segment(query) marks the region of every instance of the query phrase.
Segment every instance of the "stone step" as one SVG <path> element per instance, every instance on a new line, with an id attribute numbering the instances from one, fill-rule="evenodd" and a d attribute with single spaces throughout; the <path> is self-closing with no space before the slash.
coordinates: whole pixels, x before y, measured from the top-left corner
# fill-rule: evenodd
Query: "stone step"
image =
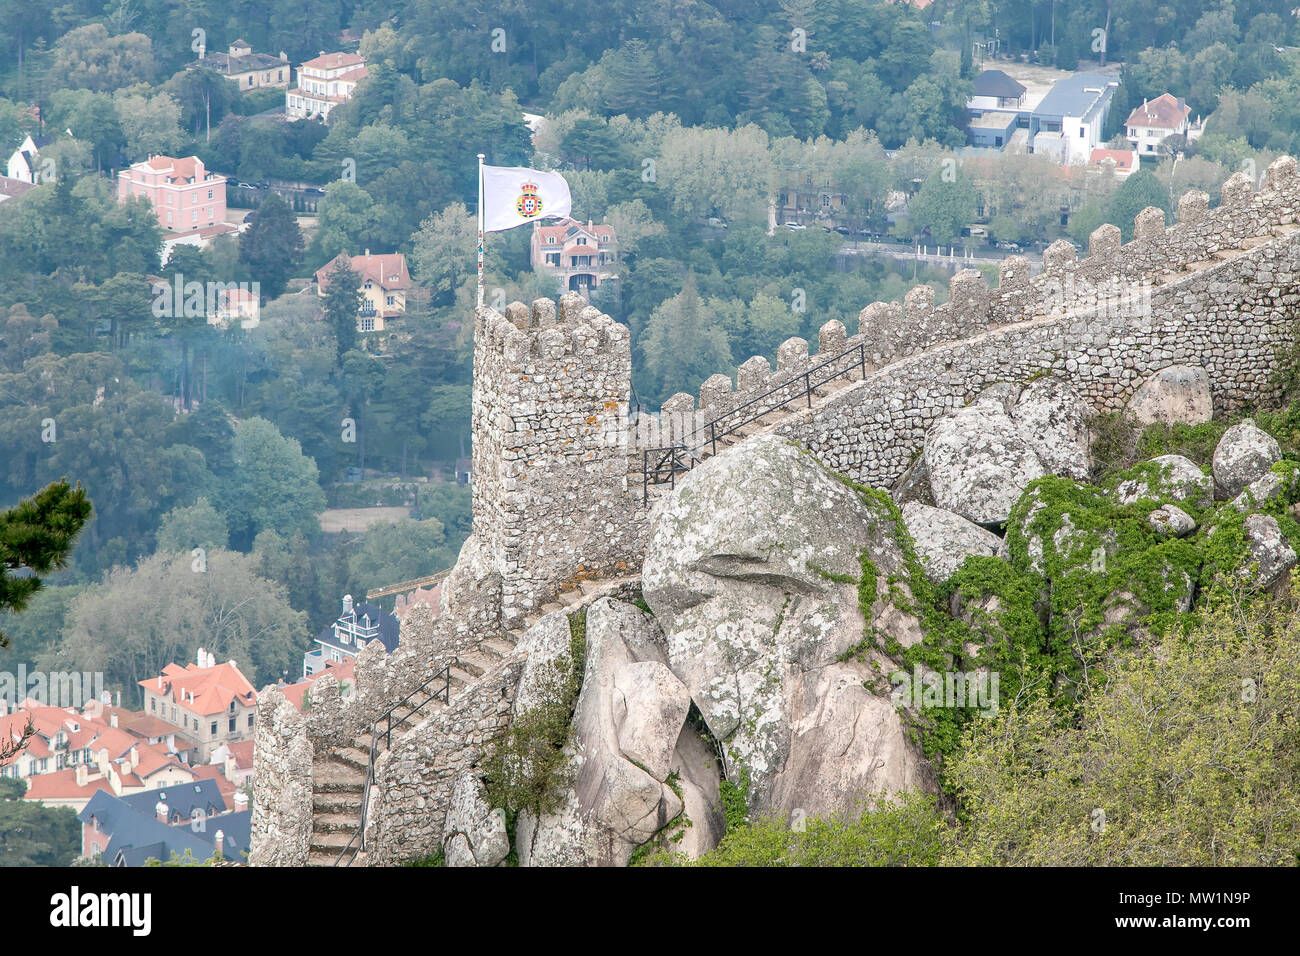
<path id="1" fill-rule="evenodd" d="M 350 835 L 358 828 L 360 821 L 359 807 L 356 814 L 341 812 L 325 812 L 313 814 L 313 836 L 342 832 Z"/>
<path id="2" fill-rule="evenodd" d="M 347 846 L 356 828 L 356 823 L 354 822 L 352 829 L 347 831 L 340 830 L 334 831 L 313 832 L 309 847 L 309 852 L 313 850 L 331 854 L 335 857 Z"/>
<path id="3" fill-rule="evenodd" d="M 457 655 L 455 667 L 470 674 L 476 679 L 492 667 L 492 661 L 479 651 L 466 651 Z"/>
<path id="4" fill-rule="evenodd" d="M 530 620 L 534 620 L 553 612 L 562 610 L 566 606 L 556 601 L 552 601 L 543 604 L 535 615 L 530 616 Z"/>
<path id="5" fill-rule="evenodd" d="M 364 769 L 359 771 L 354 767 L 340 763 L 329 758 L 313 766 L 313 791 L 320 793 L 360 793 L 364 787 L 365 777 Z"/>
<path id="6" fill-rule="evenodd" d="M 348 858 L 338 863 L 339 849 L 325 850 L 319 850 L 312 848 L 309 852 L 305 866 L 313 867 L 332 867 L 336 865 L 341 867 L 352 866 L 363 866 L 367 855 L 365 852 L 349 853 Z"/>
<path id="7" fill-rule="evenodd" d="M 511 655 L 515 649 L 515 645 L 503 637 L 489 638 L 480 642 L 480 649 L 487 655 L 493 656 L 498 659 L 502 659 Z"/>
<path id="8" fill-rule="evenodd" d="M 364 776 L 369 770 L 369 750 L 368 742 L 366 748 L 352 747 L 346 747 L 336 748 L 332 754 L 333 759 L 339 763 L 357 770 Z"/>
<path id="9" fill-rule="evenodd" d="M 462 669 L 457 665 L 453 665 L 451 669 L 452 683 L 452 695 L 454 696 L 464 687 L 474 682 L 477 676 Z"/>
<path id="10" fill-rule="evenodd" d="M 313 812 L 330 813 L 353 813 L 359 816 L 362 799 L 361 792 L 315 792 L 313 796 Z"/>

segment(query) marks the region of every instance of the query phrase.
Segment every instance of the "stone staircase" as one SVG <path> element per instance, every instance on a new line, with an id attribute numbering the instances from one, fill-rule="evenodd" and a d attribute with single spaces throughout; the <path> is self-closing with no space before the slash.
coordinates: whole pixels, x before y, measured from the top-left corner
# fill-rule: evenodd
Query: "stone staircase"
<path id="1" fill-rule="evenodd" d="M 365 864 L 366 853 L 355 849 L 360 841 L 354 840 L 361 822 L 361 809 L 366 787 L 372 735 L 368 732 L 355 737 L 348 744 L 334 748 L 313 763 L 313 827 L 307 866 L 323 866 Z M 449 701 L 454 701 L 464 688 L 498 666 L 513 653 L 517 642 L 531 625 L 542 616 L 557 610 L 571 612 L 594 598 L 640 580 L 638 573 L 617 578 L 585 580 L 566 590 L 528 615 L 517 628 L 480 641 L 476 649 L 458 654 L 451 665 Z M 438 697 L 421 703 L 416 707 L 404 706 L 392 709 L 393 736 L 406 731 L 432 714 L 449 706 Z M 376 724 L 376 732 L 380 734 L 379 753 L 388 746 L 382 737 L 388 721 L 382 717 Z M 352 848 L 341 862 L 339 857 L 351 844 Z"/>
<path id="2" fill-rule="evenodd" d="M 369 768 L 371 734 L 367 732 L 355 737 L 347 744 L 333 748 L 322 758 L 313 762 L 313 828 L 307 866 L 333 866 L 351 841 L 354 849 L 359 841 L 353 840 L 361 823 L 361 810 Z M 483 640 L 477 649 L 457 655 L 450 667 L 449 701 L 453 699 L 466 687 L 512 653 L 514 635 Z M 417 700 L 417 706 L 403 705 L 390 710 L 394 737 L 449 705 L 440 698 Z M 382 717 L 376 724 L 376 732 L 380 737 L 376 756 L 389 746 L 384 735 L 389 721 Z M 365 852 L 350 852 L 340 865 L 365 862 Z"/>

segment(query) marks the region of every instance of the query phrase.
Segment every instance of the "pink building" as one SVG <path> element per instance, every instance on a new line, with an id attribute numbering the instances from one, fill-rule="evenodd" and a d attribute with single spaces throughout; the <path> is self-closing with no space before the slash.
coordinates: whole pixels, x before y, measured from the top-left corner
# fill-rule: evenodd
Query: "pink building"
<path id="1" fill-rule="evenodd" d="M 157 155 L 118 173 L 118 199 L 123 202 L 130 196 L 143 196 L 150 200 L 164 229 L 177 233 L 223 222 L 226 214 L 226 178 L 209 172 L 197 157 L 175 158 Z"/>

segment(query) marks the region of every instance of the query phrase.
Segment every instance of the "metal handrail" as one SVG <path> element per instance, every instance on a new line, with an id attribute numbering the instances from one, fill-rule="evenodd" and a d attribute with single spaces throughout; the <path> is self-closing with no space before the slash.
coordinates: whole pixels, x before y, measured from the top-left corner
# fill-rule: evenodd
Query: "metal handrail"
<path id="1" fill-rule="evenodd" d="M 812 408 L 812 394 L 818 388 L 858 368 L 866 370 L 865 343 L 860 343 L 812 367 L 740 405 L 721 414 L 712 420 L 698 427 L 688 438 L 688 444 L 707 429 L 709 436 L 708 440 L 712 447 L 712 453 L 716 454 L 716 441 L 772 412 L 806 396 L 808 400 L 808 407 Z M 803 389 L 786 397 L 759 412 L 718 432 L 718 425 L 726 419 L 772 396 L 787 390 L 792 383 L 801 380 L 805 383 Z M 813 384 L 811 380 L 814 373 L 838 362 L 857 352 L 857 360 L 846 367 Z M 702 439 L 692 447 L 705 444 Z"/>
<path id="2" fill-rule="evenodd" d="M 643 450 L 643 504 L 649 504 L 649 486 L 667 483 L 674 489 L 676 475 L 688 471 L 690 466 L 683 461 L 683 453 L 687 450 L 685 445 L 675 445 Z M 655 463 L 651 465 L 651 455 L 655 456 Z"/>
<path id="3" fill-rule="evenodd" d="M 364 832 L 368 816 L 369 795 L 374 781 L 374 771 L 377 758 L 381 752 L 378 747 L 379 737 L 377 730 L 379 723 L 386 721 L 384 733 L 385 750 L 391 748 L 392 729 L 406 722 L 423 706 L 441 695 L 445 703 L 450 704 L 451 661 L 375 719 L 369 726 L 370 744 L 366 776 L 363 788 L 360 811 L 359 825 L 332 865 L 336 866 L 343 865 L 344 858 L 352 850 L 346 865 L 351 865 L 357 854 L 365 849 Z M 433 691 L 418 704 L 412 707 L 410 713 L 393 723 L 393 712 L 405 705 L 414 697 L 441 678 L 444 686 Z"/>
<path id="4" fill-rule="evenodd" d="M 667 474 L 669 482 L 675 487 L 675 475 L 689 470 L 697 456 L 687 456 L 688 451 L 709 445 L 711 454 L 717 455 L 718 441 L 759 419 L 806 396 L 809 409 L 813 406 L 812 397 L 816 389 L 860 367 L 866 375 L 865 343 L 859 343 L 771 388 L 746 402 L 717 416 L 712 420 L 696 428 L 686 439 L 684 444 L 643 450 L 643 503 L 649 504 L 649 485 L 665 483 L 662 475 Z M 781 400 L 726 427 L 720 427 L 724 421 L 779 393 L 787 393 Z M 812 377 L 820 371 L 856 353 L 856 361 L 815 382 Z M 791 384 L 801 381 L 804 387 L 793 394 L 788 394 Z M 651 454 L 660 455 L 652 469 Z M 671 465 L 665 466 L 671 456 Z"/>

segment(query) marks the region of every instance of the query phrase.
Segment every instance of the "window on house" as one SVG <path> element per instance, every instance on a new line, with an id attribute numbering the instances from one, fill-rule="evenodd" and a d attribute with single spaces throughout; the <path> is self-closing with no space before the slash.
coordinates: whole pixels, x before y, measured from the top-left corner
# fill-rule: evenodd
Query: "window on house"
<path id="1" fill-rule="evenodd" d="M 247 728 L 252 729 L 254 725 L 254 716 L 256 715 L 250 713 L 247 717 Z"/>
<path id="2" fill-rule="evenodd" d="M 370 317 L 360 319 L 360 330 L 363 332 L 371 332 L 375 331 L 375 319 Z M 332 655 L 335 661 L 341 660 L 340 655 L 336 652 Z"/>
<path id="3" fill-rule="evenodd" d="M 395 306 L 395 295 L 387 295 L 386 298 L 386 304 L 390 306 Z"/>
<path id="4" fill-rule="evenodd" d="M 210 200 L 214 198 L 214 190 L 210 189 L 208 191 L 208 199 Z"/>
<path id="5" fill-rule="evenodd" d="M 228 720 L 228 726 L 229 732 L 236 732 L 236 718 L 233 717 Z"/>
<path id="6" fill-rule="evenodd" d="M 1079 138 L 1086 138 L 1086 127 L 1079 127 Z"/>
<path id="7" fill-rule="evenodd" d="M 210 728 L 210 735 L 215 736 L 217 732 L 217 721 L 212 721 Z"/>

